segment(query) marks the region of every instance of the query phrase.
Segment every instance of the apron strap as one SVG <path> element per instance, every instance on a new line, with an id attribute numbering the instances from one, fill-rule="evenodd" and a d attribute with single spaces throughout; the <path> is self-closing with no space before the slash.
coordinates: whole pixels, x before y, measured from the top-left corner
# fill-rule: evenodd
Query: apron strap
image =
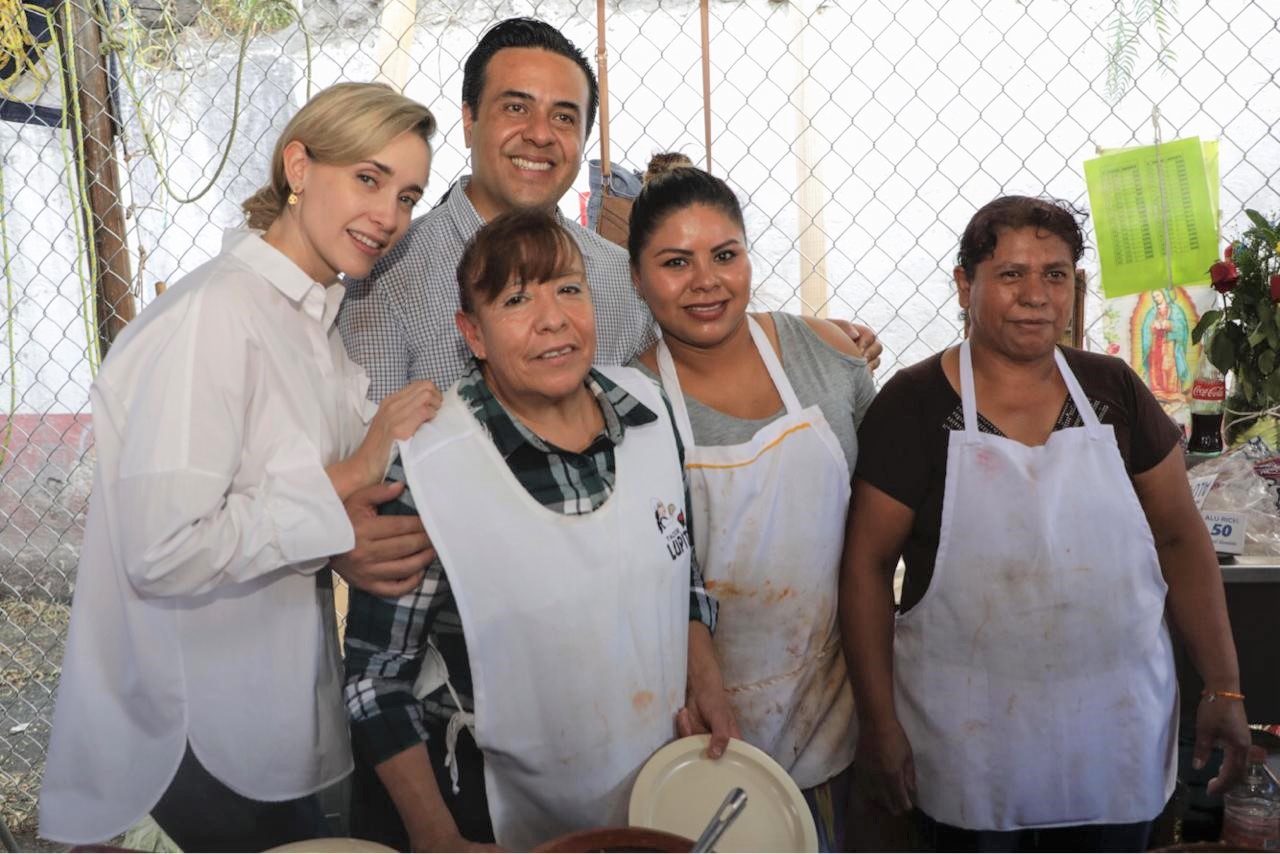
<path id="1" fill-rule="evenodd" d="M 971 442 L 978 434 L 978 426 L 971 354 L 969 340 L 965 339 L 960 346 L 960 390 L 963 410 L 965 439 Z M 1060 347 L 1055 347 L 1054 352 L 1055 362 L 1071 397 L 1091 438 L 1096 438 L 1101 435 L 1102 425 L 1077 379 L 1067 363 Z"/>
<path id="2" fill-rule="evenodd" d="M 664 339 L 660 333 L 656 351 L 661 383 L 670 400 L 675 418 L 675 422 L 686 451 L 694 446 L 693 433 L 687 407 L 674 363 Z M 748 314 L 746 319 L 751 337 L 789 416 L 798 414 L 804 410 L 769 339 L 756 319 Z"/>
<path id="3" fill-rule="evenodd" d="M 803 409 L 785 372 L 778 356 L 763 329 L 753 316 L 748 314 L 746 319 L 754 342 L 777 391 L 783 402 L 788 414 L 794 415 L 800 413 Z"/>
<path id="4" fill-rule="evenodd" d="M 663 337 L 659 331 L 656 352 L 660 381 L 669 399 L 674 417 L 675 424 L 687 454 L 694 446 L 693 433 L 687 407 L 672 357 Z"/>
<path id="5" fill-rule="evenodd" d="M 965 339 L 961 342 L 959 354 L 960 360 L 960 394 L 962 403 L 964 426 L 964 430 L 966 441 L 973 441 L 977 439 L 979 432 L 976 408 L 976 398 L 974 390 L 974 379 L 969 340 Z"/>
<path id="6" fill-rule="evenodd" d="M 475 717 L 473 713 L 463 711 L 463 706 L 458 694 L 449 677 L 446 663 L 435 644 L 428 640 L 418 679 L 414 682 L 413 695 L 419 702 L 435 691 L 442 685 L 447 688 L 457 710 L 449 718 L 446 729 L 444 766 L 449 769 L 453 794 L 460 794 L 459 771 L 456 755 L 456 747 L 459 734 L 465 727 L 475 736 Z"/>
<path id="7" fill-rule="evenodd" d="M 446 755 L 444 761 L 445 768 L 449 768 L 452 791 L 454 795 L 460 794 L 459 773 L 459 766 L 456 754 L 456 748 L 458 736 L 464 727 L 472 732 L 474 738 L 475 728 L 475 717 L 473 713 L 458 711 L 451 716 L 447 725 L 445 741 Z"/>
<path id="8" fill-rule="evenodd" d="M 1060 347 L 1055 347 L 1054 353 L 1056 362 L 1070 395 L 1083 422 L 1091 437 L 1096 438 L 1101 434 L 1101 423 L 1088 399 L 1074 374 L 1069 367 Z"/>

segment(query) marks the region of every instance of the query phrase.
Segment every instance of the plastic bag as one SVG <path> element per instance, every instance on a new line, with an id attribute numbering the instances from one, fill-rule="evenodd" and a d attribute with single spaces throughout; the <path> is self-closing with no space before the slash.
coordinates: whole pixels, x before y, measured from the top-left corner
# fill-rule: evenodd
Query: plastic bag
<path id="1" fill-rule="evenodd" d="M 1246 522 L 1245 555 L 1280 556 L 1280 457 L 1262 438 L 1255 439 L 1194 467 L 1188 473 L 1198 500 L 1202 511 L 1232 512 L 1243 515 Z"/>

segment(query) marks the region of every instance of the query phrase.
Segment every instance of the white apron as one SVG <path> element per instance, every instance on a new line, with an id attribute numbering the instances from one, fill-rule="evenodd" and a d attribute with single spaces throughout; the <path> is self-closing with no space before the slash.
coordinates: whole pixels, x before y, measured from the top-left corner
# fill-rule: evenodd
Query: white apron
<path id="1" fill-rule="evenodd" d="M 435 418 L 401 448 L 407 479 L 456 598 L 469 656 L 475 704 L 473 732 L 483 754 L 488 805 L 497 843 L 513 850 L 527 850 L 565 832 L 625 823 L 630 787 L 644 760 L 674 737 L 674 716 L 685 700 L 691 547 L 684 523 L 684 490 L 673 430 L 656 386 L 634 369 L 610 368 L 601 371 L 659 416 L 655 423 L 629 427 L 616 451 L 616 487 L 604 505 L 592 513 L 568 517 L 543 506 L 528 494 L 453 388 Z"/>
<path id="2" fill-rule="evenodd" d="M 1164 608 L 1166 590 L 1149 526 L 1124 467 L 1110 426 L 1102 426 L 1059 350 L 1056 362 L 1085 426 L 1055 431 L 1044 446 L 1030 447 L 1004 437 L 979 433 L 969 343 L 960 349 L 960 386 L 965 428 L 950 435 L 939 548 L 932 580 L 922 601 L 897 620 L 894 647 L 896 710 L 913 748 L 920 809 L 938 821 L 970 829 L 1005 830 L 1033 827 L 1148 821 L 1160 813 L 1175 784 L 1176 682 Z"/>
<path id="3" fill-rule="evenodd" d="M 685 447 L 697 552 L 707 589 L 719 598 L 719 620 L 714 639 L 726 685 L 744 740 L 769 753 L 804 788 L 819 785 L 851 764 L 856 741 L 854 706 L 841 648 L 837 617 L 838 579 L 851 486 L 846 457 L 819 406 L 802 407 L 764 331 L 748 315 L 749 330 L 787 412 L 763 428 L 744 444 L 704 447 L 696 445 L 680 383 L 665 340 L 658 343 L 657 362 Z"/>

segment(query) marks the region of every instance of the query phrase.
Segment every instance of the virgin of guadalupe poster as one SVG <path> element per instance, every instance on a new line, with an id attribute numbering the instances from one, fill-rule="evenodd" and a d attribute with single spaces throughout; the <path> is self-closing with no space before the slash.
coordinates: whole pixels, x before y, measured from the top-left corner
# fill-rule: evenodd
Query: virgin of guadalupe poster
<path id="1" fill-rule="evenodd" d="M 1163 288 L 1105 301 L 1103 311 L 1103 328 L 1107 353 L 1125 359 L 1153 393 L 1164 409 L 1174 420 L 1186 425 L 1189 421 L 1190 390 L 1198 367 L 1200 347 L 1191 342 L 1191 332 L 1203 311 L 1213 306 L 1215 294 L 1208 286 Z"/>
<path id="2" fill-rule="evenodd" d="M 1139 294 L 1131 319 L 1131 364 L 1162 404 L 1182 404 L 1193 380 L 1193 358 L 1191 332 L 1199 316 L 1195 306 L 1183 288 L 1165 288 Z"/>

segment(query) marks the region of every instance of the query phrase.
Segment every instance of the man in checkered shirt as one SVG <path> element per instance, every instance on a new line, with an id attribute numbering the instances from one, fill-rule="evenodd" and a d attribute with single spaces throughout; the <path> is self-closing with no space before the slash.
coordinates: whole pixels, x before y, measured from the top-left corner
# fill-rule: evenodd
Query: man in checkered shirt
<path id="1" fill-rule="evenodd" d="M 595 73 L 577 48 L 563 65 L 567 80 L 526 79 L 520 55 L 550 48 L 525 46 L 565 38 L 546 23 L 530 19 L 509 19 L 492 28 L 466 62 L 463 87 L 463 130 L 471 155 L 472 173 L 453 184 L 436 207 L 413 222 L 402 241 L 378 263 L 367 280 L 349 283 L 338 322 L 349 356 L 370 374 L 370 396 L 375 402 L 412 381 L 429 378 L 443 391 L 467 373 L 473 362 L 454 324 L 458 303 L 456 269 L 466 243 L 485 222 L 516 207 L 542 207 L 553 211 L 576 179 L 597 108 L 598 91 Z M 561 221 L 581 248 L 595 308 L 599 365 L 623 365 L 653 342 L 653 318 L 632 284 L 628 257 L 621 248 L 561 215 Z M 868 328 L 847 324 L 844 329 L 864 346 L 869 360 L 876 361 L 882 347 Z M 538 103 L 544 91 L 573 91 L 586 77 L 587 102 L 571 98 Z M 490 87 L 495 68 L 506 73 Z"/>
<path id="2" fill-rule="evenodd" d="M 454 323 L 459 300 L 456 272 L 465 244 L 485 222 L 516 207 L 554 208 L 576 178 L 597 107 L 598 92 L 595 76 L 580 52 L 558 64 L 569 77 L 563 80 L 526 79 L 525 55 L 545 48 L 523 46 L 543 42 L 555 30 L 541 21 L 513 18 L 494 27 L 467 60 L 463 89 L 463 130 L 471 155 L 472 174 L 455 183 L 436 207 L 412 223 L 402 242 L 377 265 L 368 279 L 349 285 L 338 322 L 349 354 L 371 377 L 370 397 L 376 401 L 416 379 L 431 379 L 441 390 L 449 387 L 471 368 L 472 360 Z M 561 224 L 572 234 L 581 249 L 595 306 L 599 364 L 622 365 L 653 341 L 652 315 L 633 287 L 625 251 L 562 215 Z M 584 104 L 570 94 L 584 85 L 588 96 Z M 552 101 L 539 103 L 545 93 L 554 93 Z M 503 88 L 485 87 L 491 78 Z"/>

